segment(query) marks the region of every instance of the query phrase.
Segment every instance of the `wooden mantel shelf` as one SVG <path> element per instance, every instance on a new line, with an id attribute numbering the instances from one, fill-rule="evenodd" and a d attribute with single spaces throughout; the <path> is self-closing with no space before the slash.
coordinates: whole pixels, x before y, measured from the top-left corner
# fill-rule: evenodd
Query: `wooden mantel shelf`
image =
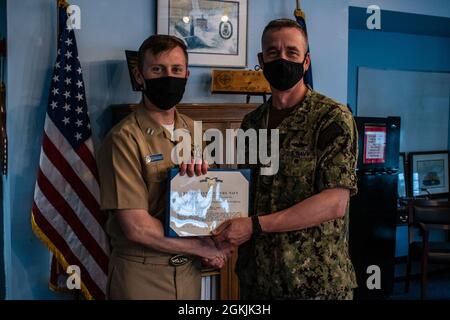
<path id="1" fill-rule="evenodd" d="M 185 114 L 194 120 L 202 121 L 206 123 L 240 123 L 245 115 L 257 108 L 261 104 L 250 103 L 252 104 L 240 103 L 193 103 L 191 104 L 180 104 L 176 107 L 181 113 Z M 113 114 L 113 124 L 117 123 L 137 107 L 139 104 L 122 104 L 111 106 Z"/>

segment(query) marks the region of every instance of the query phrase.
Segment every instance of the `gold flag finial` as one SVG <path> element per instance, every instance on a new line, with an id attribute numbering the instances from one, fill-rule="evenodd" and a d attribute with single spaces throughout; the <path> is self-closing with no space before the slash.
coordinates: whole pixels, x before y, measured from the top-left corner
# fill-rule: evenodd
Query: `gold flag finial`
<path id="1" fill-rule="evenodd" d="M 58 7 L 67 8 L 69 5 L 66 0 L 57 0 Z"/>
<path id="2" fill-rule="evenodd" d="M 296 9 L 294 11 L 294 16 L 297 18 L 301 18 L 305 19 L 306 17 L 305 18 L 305 14 L 301 8 L 301 0 L 298 0 L 296 1 L 297 5 Z"/>
<path id="3" fill-rule="evenodd" d="M 57 14 L 57 27 L 58 25 L 59 27 L 59 17 L 60 19 L 58 12 L 59 12 L 59 8 L 67 9 L 67 8 L 69 5 L 67 1 L 65 0 L 57 0 L 57 6 L 56 10 Z M 57 42 L 58 42 L 60 35 L 60 28 L 58 27 L 57 29 Z"/>

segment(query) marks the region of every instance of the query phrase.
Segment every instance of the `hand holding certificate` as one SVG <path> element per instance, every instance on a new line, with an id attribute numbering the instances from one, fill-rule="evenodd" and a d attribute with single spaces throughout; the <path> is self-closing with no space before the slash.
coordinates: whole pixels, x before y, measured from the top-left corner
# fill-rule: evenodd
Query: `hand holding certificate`
<path id="1" fill-rule="evenodd" d="M 209 236 L 214 229 L 224 222 L 230 219 L 242 217 L 247 217 L 249 212 L 250 184 L 250 169 L 235 170 L 231 169 L 209 169 L 207 174 L 199 176 L 189 177 L 185 175 L 181 176 L 178 169 L 171 169 L 169 172 L 169 182 L 168 201 L 166 219 L 166 235 L 173 237 L 200 236 Z"/>

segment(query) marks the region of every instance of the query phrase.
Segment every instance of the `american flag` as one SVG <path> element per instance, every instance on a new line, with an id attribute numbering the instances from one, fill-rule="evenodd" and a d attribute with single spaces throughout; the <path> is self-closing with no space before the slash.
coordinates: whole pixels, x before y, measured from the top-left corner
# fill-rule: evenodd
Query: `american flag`
<path id="1" fill-rule="evenodd" d="M 59 6 L 59 36 L 57 57 L 53 72 L 46 114 L 40 160 L 32 209 L 32 227 L 39 238 L 48 246 L 64 272 L 70 264 L 80 268 L 81 290 L 86 299 L 104 299 L 105 295 L 109 253 L 108 240 L 104 230 L 106 215 L 100 211 L 98 178 L 92 140 L 81 66 L 78 55 L 74 31 L 66 27 L 67 15 L 65 7 Z"/>

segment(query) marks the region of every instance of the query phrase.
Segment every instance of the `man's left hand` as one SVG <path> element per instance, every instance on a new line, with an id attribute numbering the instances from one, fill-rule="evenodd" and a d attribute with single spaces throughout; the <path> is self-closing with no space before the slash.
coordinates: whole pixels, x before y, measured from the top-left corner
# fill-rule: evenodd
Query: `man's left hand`
<path id="1" fill-rule="evenodd" d="M 212 235 L 214 236 L 214 240 L 220 247 L 220 243 L 227 242 L 233 246 L 238 246 L 250 239 L 253 231 L 252 223 L 250 218 L 247 217 L 243 218 L 238 218 L 229 220 L 221 224 L 219 227 L 212 231 Z"/>

